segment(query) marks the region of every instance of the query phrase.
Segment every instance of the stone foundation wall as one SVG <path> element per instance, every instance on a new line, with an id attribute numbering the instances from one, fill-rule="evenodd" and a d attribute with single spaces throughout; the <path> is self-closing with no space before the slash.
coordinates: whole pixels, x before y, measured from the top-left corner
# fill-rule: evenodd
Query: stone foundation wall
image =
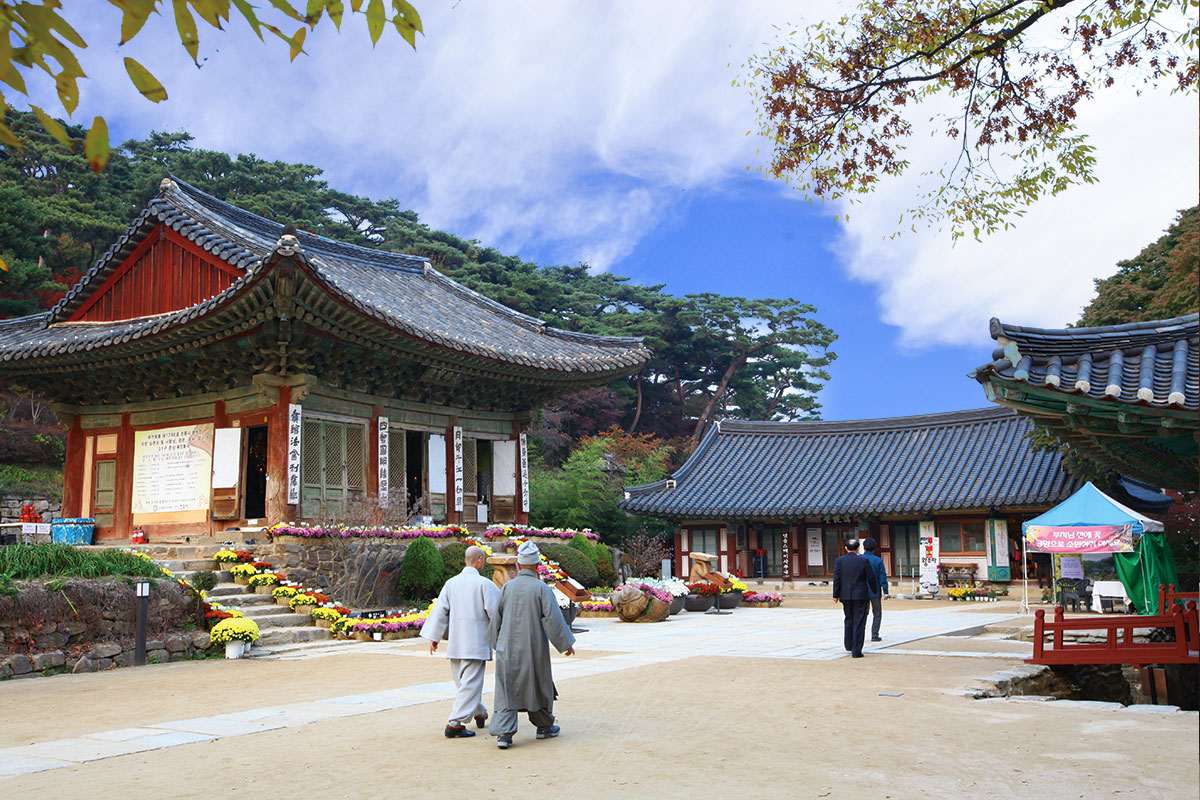
<path id="1" fill-rule="evenodd" d="M 62 517 L 62 505 L 61 498 L 53 498 L 42 496 L 2 495 L 0 499 L 0 523 L 19 522 L 22 505 L 32 505 L 36 513 L 41 513 L 43 521 L 48 523 L 53 519 Z"/>
<path id="2" fill-rule="evenodd" d="M 349 538 L 345 539 L 309 538 L 283 535 L 267 545 L 253 547 L 256 556 L 272 563 L 275 568 L 285 571 L 288 578 L 329 594 L 334 600 L 353 606 L 394 606 L 400 602 L 395 593 L 395 584 L 403 557 L 412 540 Z M 530 537 L 537 544 L 566 544 L 565 540 L 547 537 Z M 431 540 L 440 549 L 459 540 L 455 539 Z M 503 543 L 488 546 L 499 553 Z"/>
<path id="3" fill-rule="evenodd" d="M 132 662 L 136 624 L 136 600 L 134 587 L 120 578 L 98 579 L 72 578 L 61 584 L 51 579 L 16 582 L 17 595 L 0 597 L 0 678 L 62 670 L 89 671 Z M 159 662 L 189 658 L 210 646 L 199 599 L 173 580 L 163 579 L 152 581 L 147 621 L 148 649 Z"/>

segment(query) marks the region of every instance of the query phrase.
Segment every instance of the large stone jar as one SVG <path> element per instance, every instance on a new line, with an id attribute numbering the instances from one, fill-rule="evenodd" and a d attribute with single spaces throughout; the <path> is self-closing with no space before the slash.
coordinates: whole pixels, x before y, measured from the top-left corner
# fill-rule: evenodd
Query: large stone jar
<path id="1" fill-rule="evenodd" d="M 684 598 L 684 608 L 690 612 L 703 612 L 709 610 L 713 604 L 713 597 L 701 595 L 689 595 Z"/>
<path id="2" fill-rule="evenodd" d="M 686 597 L 686 595 L 681 595 L 679 596 L 674 596 L 669 606 L 669 614 L 673 615 L 677 614 L 684 609 Z"/>
<path id="3" fill-rule="evenodd" d="M 737 590 L 723 593 L 718 596 L 718 607 L 722 609 L 733 609 L 739 606 L 743 599 L 743 593 Z"/>

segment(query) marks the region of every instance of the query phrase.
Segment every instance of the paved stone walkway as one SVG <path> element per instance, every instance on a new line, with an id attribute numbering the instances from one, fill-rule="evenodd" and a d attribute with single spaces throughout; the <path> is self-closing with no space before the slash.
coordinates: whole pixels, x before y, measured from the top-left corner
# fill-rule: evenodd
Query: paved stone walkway
<path id="1" fill-rule="evenodd" d="M 554 674 L 557 682 L 698 656 L 831 660 L 848 656 L 842 646 L 842 612 L 836 606 L 827 611 L 787 609 L 741 609 L 727 615 L 684 613 L 654 626 L 624 624 L 604 617 L 578 620 L 580 650 L 610 654 L 593 658 L 555 659 Z M 387 711 L 403 707 L 452 699 L 455 689 L 450 680 L 366 694 L 337 696 L 315 701 L 265 707 L 207 717 L 165 721 L 141 727 L 101 731 L 77 737 L 0 750 L 0 778 L 45 771 L 113 757 L 303 725 L 326 720 Z M 884 625 L 887 641 L 870 645 L 867 652 L 887 654 L 887 647 L 1012 619 L 1008 614 L 965 613 L 947 609 L 885 610 Z M 429 657 L 422 643 L 408 641 L 388 643 L 342 643 L 324 650 L 297 651 L 295 658 L 311 658 L 347 652 L 347 648 L 369 648 L 371 652 L 406 657 Z M 490 694 L 494 684 L 489 672 L 484 691 Z M 929 651 L 936 655 L 960 655 L 941 651 Z M 962 653 L 977 658 L 980 653 Z"/>

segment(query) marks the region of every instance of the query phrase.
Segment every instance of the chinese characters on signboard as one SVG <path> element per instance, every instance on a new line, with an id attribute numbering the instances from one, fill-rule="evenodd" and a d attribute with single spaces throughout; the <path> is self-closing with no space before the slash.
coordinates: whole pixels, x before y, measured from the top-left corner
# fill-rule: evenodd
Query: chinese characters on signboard
<path id="1" fill-rule="evenodd" d="M 935 524 L 931 521 L 920 521 L 919 526 L 920 533 L 919 544 L 919 566 L 920 574 L 919 579 L 921 591 L 927 594 L 938 594 L 939 588 L 940 542 L 936 535 Z"/>
<path id="2" fill-rule="evenodd" d="M 377 424 L 378 483 L 377 496 L 380 507 L 386 509 L 388 505 L 390 480 L 389 467 L 389 418 L 379 416 Z"/>
<path id="3" fill-rule="evenodd" d="M 521 477 L 521 512 L 528 513 L 530 508 L 529 489 L 527 443 L 527 438 L 525 433 L 521 433 L 519 437 L 519 458 Z"/>
<path id="4" fill-rule="evenodd" d="M 453 459 L 454 481 L 454 510 L 459 512 L 463 511 L 464 496 L 463 436 L 462 428 L 454 426 L 453 431 Z"/>
<path id="5" fill-rule="evenodd" d="M 297 404 L 289 404 L 288 411 L 288 444 L 287 467 L 287 503 L 291 505 L 298 505 L 300 501 L 300 476 L 301 454 L 302 420 L 301 406 Z"/>
<path id="6" fill-rule="evenodd" d="M 210 504 L 214 431 L 213 424 L 203 424 L 135 432 L 133 464 L 132 508 L 134 514 L 169 513 L 208 509 Z"/>

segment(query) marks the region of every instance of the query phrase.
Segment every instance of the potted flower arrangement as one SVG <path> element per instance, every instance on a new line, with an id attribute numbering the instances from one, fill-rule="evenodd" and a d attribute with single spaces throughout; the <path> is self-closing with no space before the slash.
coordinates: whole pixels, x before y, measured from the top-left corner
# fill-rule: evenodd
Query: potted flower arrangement
<path id="1" fill-rule="evenodd" d="M 279 584 L 279 577 L 273 573 L 265 572 L 250 577 L 248 581 L 248 586 L 259 594 L 272 594 L 275 587 Z"/>
<path id="2" fill-rule="evenodd" d="M 580 605 L 579 617 L 611 617 L 616 616 L 616 612 L 611 602 L 607 599 L 594 599 L 590 600 L 581 601 Z"/>
<path id="3" fill-rule="evenodd" d="M 693 582 L 686 585 L 689 593 L 685 599 L 684 606 L 688 612 L 705 612 L 713 606 L 714 600 L 719 591 L 715 585 L 706 581 Z"/>
<path id="4" fill-rule="evenodd" d="M 232 565 L 240 562 L 240 560 L 235 552 L 228 549 L 222 549 L 213 555 L 213 560 L 216 562 L 219 569 L 227 569 Z"/>
<path id="5" fill-rule="evenodd" d="M 210 633 L 211 641 L 217 643 L 224 643 L 226 650 L 226 658 L 236 659 L 242 656 L 249 645 L 260 638 L 259 626 L 252 620 L 242 617 L 236 617 L 223 620 L 216 625 Z"/>
<path id="6" fill-rule="evenodd" d="M 289 600 L 289 608 L 295 613 L 310 616 L 314 608 L 318 603 L 317 598 L 309 594 L 297 593 Z"/>
<path id="7" fill-rule="evenodd" d="M 275 600 L 277 605 L 290 608 L 290 600 L 298 593 L 297 589 L 291 586 L 283 585 L 273 587 L 272 596 Z"/>
<path id="8" fill-rule="evenodd" d="M 724 609 L 732 609 L 738 607 L 742 602 L 744 593 L 749 587 L 741 581 L 734 578 L 731 578 L 727 587 L 721 590 L 716 602 L 719 608 Z"/>
<path id="9" fill-rule="evenodd" d="M 326 607 L 316 607 L 312 609 L 311 616 L 316 626 L 321 628 L 330 629 L 334 623 L 344 616 L 334 608 Z"/>
<path id="10" fill-rule="evenodd" d="M 245 586 L 249 584 L 249 579 L 257 574 L 258 570 L 251 564 L 242 562 L 235 565 L 230 568 L 230 572 L 232 577 L 237 584 Z"/>
<path id="11" fill-rule="evenodd" d="M 614 590 L 609 600 L 616 610 L 620 619 L 627 622 L 659 622 L 665 620 L 669 615 L 671 596 L 666 590 L 638 581 L 630 581 Z"/>
<path id="12" fill-rule="evenodd" d="M 568 596 L 556 588 L 552 590 L 555 596 L 558 605 L 566 623 L 569 629 L 579 612 L 579 606 L 574 603 Z"/>
<path id="13" fill-rule="evenodd" d="M 743 593 L 743 605 L 750 607 L 762 607 L 767 608 L 780 606 L 783 601 L 783 595 L 775 593 L 747 591 Z"/>

